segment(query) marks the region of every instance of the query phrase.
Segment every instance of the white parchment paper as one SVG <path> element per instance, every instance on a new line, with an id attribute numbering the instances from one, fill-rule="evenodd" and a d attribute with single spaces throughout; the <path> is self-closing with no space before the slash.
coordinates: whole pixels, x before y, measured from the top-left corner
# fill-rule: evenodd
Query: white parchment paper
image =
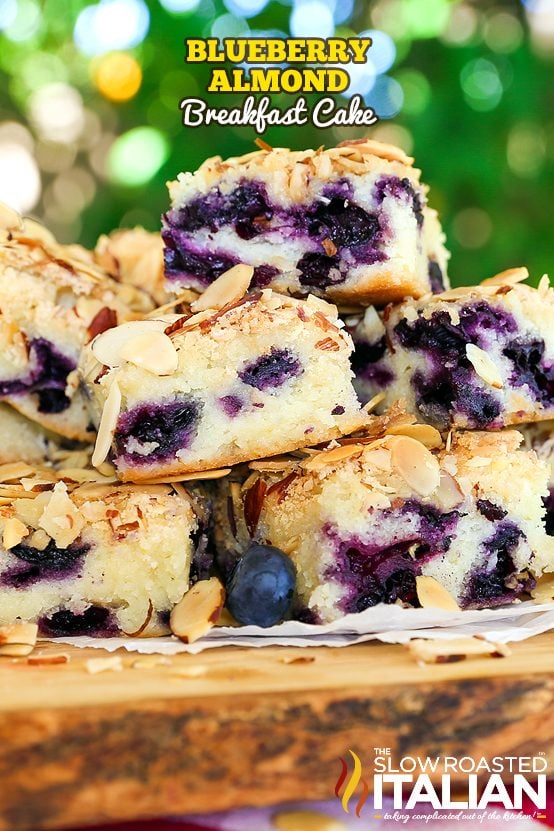
<path id="1" fill-rule="evenodd" d="M 191 644 L 184 644 L 172 636 L 153 638 L 98 638 L 85 636 L 55 638 L 56 642 L 74 646 L 100 648 L 112 652 L 120 648 L 133 652 L 170 655 L 186 652 L 194 655 L 207 649 L 232 646 L 253 647 L 273 646 L 306 647 L 320 646 L 341 647 L 375 639 L 389 643 L 405 643 L 414 638 L 450 638 L 475 635 L 480 635 L 497 642 L 520 641 L 554 628 L 554 602 L 539 604 L 528 601 L 490 610 L 447 612 L 439 610 L 403 608 L 399 606 L 381 604 L 356 614 L 348 615 L 330 624 L 318 625 L 289 621 L 267 629 L 254 626 L 228 627 L 215 627 L 206 636 Z"/>

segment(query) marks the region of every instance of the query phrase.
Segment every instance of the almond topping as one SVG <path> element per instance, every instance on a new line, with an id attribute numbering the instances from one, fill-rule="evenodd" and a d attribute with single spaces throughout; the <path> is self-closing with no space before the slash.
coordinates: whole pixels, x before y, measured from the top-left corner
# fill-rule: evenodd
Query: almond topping
<path id="1" fill-rule="evenodd" d="M 337 248 L 330 238 L 325 238 L 321 243 L 324 250 L 327 256 L 333 257 L 337 252 Z"/>
<path id="2" fill-rule="evenodd" d="M 366 413 L 370 413 L 384 401 L 386 397 L 385 393 L 381 392 L 371 398 L 362 408 Z"/>
<path id="3" fill-rule="evenodd" d="M 319 341 L 315 344 L 315 348 L 324 351 L 340 351 L 340 345 L 332 338 L 329 337 Z"/>
<path id="4" fill-rule="evenodd" d="M 449 592 L 433 577 L 425 575 L 416 576 L 416 588 L 418 599 L 423 609 L 431 608 L 440 609 L 446 611 L 460 611 L 459 605 Z"/>
<path id="5" fill-rule="evenodd" d="M 185 482 L 199 480 L 204 480 L 219 479 L 225 477 L 231 472 L 231 468 L 225 468 L 223 469 L 199 471 L 195 472 L 178 474 L 149 479 L 142 480 L 141 486 L 150 484 L 154 485 L 167 483 L 180 482 Z"/>
<path id="6" fill-rule="evenodd" d="M 490 286 L 514 285 L 529 278 L 529 270 L 525 267 L 516 267 L 514 268 L 508 269 L 490 278 L 486 279 L 481 282 L 481 285 Z"/>
<path id="7" fill-rule="evenodd" d="M 451 638 L 429 640 L 417 639 L 411 641 L 406 645 L 409 651 L 418 663 L 448 663 L 462 660 L 469 656 L 487 655 L 493 657 L 508 657 L 512 652 L 506 645 L 492 642 L 477 637 Z"/>
<path id="8" fill-rule="evenodd" d="M 344 445 L 320 452 L 301 463 L 301 467 L 308 471 L 318 471 L 323 470 L 326 466 L 335 464 L 350 458 L 360 455 L 364 448 L 359 444 L 352 444 L 348 445 Z"/>
<path id="9" fill-rule="evenodd" d="M 545 574 L 538 579 L 535 587 L 531 593 L 534 601 L 537 603 L 549 602 L 554 599 L 554 574 Z"/>
<path id="10" fill-rule="evenodd" d="M 183 597 L 172 610 L 170 616 L 170 626 L 172 633 L 185 643 L 191 643 L 203 636 L 218 622 L 225 600 L 225 591 L 223 585 L 215 576 L 207 580 L 197 582 Z"/>
<path id="11" fill-rule="evenodd" d="M 4 548 L 8 550 L 20 544 L 23 539 L 27 536 L 29 532 L 27 528 L 20 520 L 15 517 L 11 517 L 7 521 L 4 527 L 2 540 Z"/>
<path id="12" fill-rule="evenodd" d="M 93 466 L 97 467 L 103 463 L 107 457 L 110 450 L 116 428 L 121 406 L 122 398 L 120 388 L 116 381 L 113 381 L 104 405 L 95 446 L 91 461 Z"/>
<path id="13" fill-rule="evenodd" d="M 149 331 L 140 334 L 125 342 L 120 351 L 120 357 L 128 362 L 159 376 L 169 376 L 177 371 L 179 359 L 178 354 L 170 338 L 162 332 L 156 331 Z"/>
<path id="14" fill-rule="evenodd" d="M 413 158 L 409 156 L 399 147 L 391 144 L 369 139 L 361 139 L 359 140 L 349 140 L 338 144 L 337 147 L 356 147 L 365 154 L 366 153 L 391 161 L 398 161 L 406 165 L 412 165 L 414 160 Z"/>
<path id="15" fill-rule="evenodd" d="M 138 335 L 155 332 L 163 332 L 167 325 L 167 320 L 149 319 L 138 321 L 130 321 L 109 329 L 96 336 L 91 343 L 91 350 L 95 358 L 103 365 L 111 368 L 120 366 L 122 362 L 121 352 L 125 344 L 130 340 L 135 339 Z"/>
<path id="16" fill-rule="evenodd" d="M 22 231 L 24 227 L 23 220 L 19 213 L 4 203 L 0 203 L 0 229 L 11 231 Z"/>
<path id="17" fill-rule="evenodd" d="M 3 483 L 21 479 L 23 477 L 31 475 L 35 472 L 34 469 L 24 462 L 15 462 L 13 463 L 7 463 L 0 466 L 0 483 Z"/>
<path id="18" fill-rule="evenodd" d="M 422 496 L 428 496 L 436 490 L 439 484 L 440 472 L 438 461 L 422 443 L 413 438 L 406 436 L 390 437 L 388 444 L 391 450 L 391 458 L 393 466 L 397 472 L 413 490 Z"/>
<path id="19" fill-rule="evenodd" d="M 220 309 L 231 303 L 240 300 L 248 290 L 254 271 L 252 266 L 244 264 L 239 264 L 225 272 L 212 283 L 200 297 L 191 304 L 191 308 L 195 313 L 209 309 Z"/>
<path id="20" fill-rule="evenodd" d="M 67 486 L 63 483 L 57 483 L 49 499 L 39 520 L 39 525 L 55 542 L 58 547 L 66 548 L 76 540 L 85 524 L 85 520 L 76 506 L 67 494 Z"/>
<path id="21" fill-rule="evenodd" d="M 390 435 L 407 436 L 415 439 L 423 444 L 429 449 L 434 449 L 442 446 L 442 437 L 439 431 L 428 424 L 413 424 L 393 425 L 385 431 Z"/>
<path id="22" fill-rule="evenodd" d="M 466 345 L 466 354 L 468 359 L 473 366 L 477 374 L 489 385 L 497 389 L 503 388 L 503 380 L 499 369 L 492 359 L 484 350 L 473 344 L 470 343 Z"/>
<path id="23" fill-rule="evenodd" d="M 434 494 L 434 498 L 443 510 L 446 512 L 450 511 L 459 506 L 464 501 L 464 496 L 456 479 L 449 473 L 445 470 L 440 470 L 440 480 L 438 488 Z"/>
<path id="24" fill-rule="evenodd" d="M 279 831 L 347 831 L 347 827 L 343 822 L 332 817 L 326 814 L 310 810 L 298 810 L 279 813 L 272 817 L 272 825 Z"/>

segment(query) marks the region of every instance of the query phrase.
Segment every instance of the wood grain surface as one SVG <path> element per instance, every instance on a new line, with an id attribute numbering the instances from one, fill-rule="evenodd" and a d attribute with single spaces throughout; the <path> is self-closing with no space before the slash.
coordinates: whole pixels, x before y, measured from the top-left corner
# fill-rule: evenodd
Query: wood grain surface
<path id="1" fill-rule="evenodd" d="M 375 746 L 390 746 L 394 755 L 530 755 L 542 752 L 554 761 L 554 633 L 514 645 L 510 658 L 474 658 L 457 663 L 419 667 L 404 647 L 373 643 L 341 649 L 317 648 L 215 649 L 197 656 L 172 656 L 169 664 L 143 669 L 133 665 L 143 660 L 136 654 L 122 653 L 123 670 L 89 674 L 86 661 L 108 653 L 44 644 L 34 654 L 67 653 L 70 662 L 51 666 L 29 666 L 26 659 L 0 659 L 0 831 L 58 828 L 110 820 L 220 810 L 246 805 L 267 805 L 286 800 L 331 798 L 340 767 L 338 759 L 351 748 L 363 758 Z"/>

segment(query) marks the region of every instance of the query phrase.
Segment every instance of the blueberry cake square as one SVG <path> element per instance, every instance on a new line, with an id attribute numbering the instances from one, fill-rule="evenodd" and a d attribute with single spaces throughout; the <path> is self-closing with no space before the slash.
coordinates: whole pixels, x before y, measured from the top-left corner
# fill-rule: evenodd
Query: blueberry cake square
<path id="1" fill-rule="evenodd" d="M 154 306 L 146 294 L 130 286 L 119 285 L 87 260 L 84 248 L 59 246 L 46 229 L 29 220 L 22 221 L 15 213 L 12 218 L 0 215 L 0 398 L 44 428 L 69 439 L 89 441 L 95 436 L 86 401 L 79 387 L 77 365 L 82 345 L 97 332 L 150 310 Z"/>
<path id="2" fill-rule="evenodd" d="M 237 581 L 243 585 L 248 578 L 241 563 L 261 546 L 268 546 L 291 559 L 297 575 L 290 616 L 309 622 L 324 623 L 381 603 L 453 609 L 484 608 L 511 602 L 531 590 L 543 570 L 554 566 L 552 540 L 545 535 L 543 496 L 547 493 L 548 469 L 533 452 L 518 449 L 523 437 L 516 431 L 456 433 L 445 447 L 437 430 L 429 425 L 416 424 L 399 413 L 378 419 L 365 437 L 341 440 L 302 458 L 285 457 L 251 463 L 251 474 L 220 484 L 216 510 L 216 537 L 218 558 L 228 586 L 228 597 L 232 603 Z M 238 601 L 235 613 L 240 620 L 245 617 Z"/>
<path id="3" fill-rule="evenodd" d="M 341 330 L 336 308 L 312 296 L 305 301 L 285 297 L 267 289 L 242 296 L 253 269 L 240 266 L 219 278 L 186 315 L 160 315 L 144 321 L 127 323 L 97 336 L 84 350 L 81 368 L 99 430 L 93 463 L 102 462 L 108 454 L 123 481 L 140 481 L 213 469 L 271 454 L 293 450 L 311 441 L 326 441 L 355 429 L 366 419 L 353 388 L 349 357 L 353 346 L 350 337 Z M 223 282 L 238 275 L 242 282 L 230 301 L 215 296 Z"/>
<path id="4" fill-rule="evenodd" d="M 188 590 L 192 564 L 202 532 L 203 506 L 198 495 L 192 495 L 180 485 L 153 485 L 146 487 L 119 484 L 90 470 L 60 469 L 15 470 L 13 465 L 0 468 L 0 626 L 20 621 L 36 622 L 44 636 L 75 635 L 156 635 L 168 632 L 169 613 Z"/>
<path id="5" fill-rule="evenodd" d="M 237 263 L 249 263 L 254 269 L 251 288 L 271 288 L 296 296 L 315 294 L 340 304 L 381 304 L 446 288 L 448 284 L 446 269 L 448 256 L 437 214 L 427 206 L 425 186 L 420 183 L 420 173 L 401 149 L 366 139 L 345 142 L 336 148 L 300 151 L 267 148 L 223 161 L 219 156 L 208 160 L 194 173 L 182 173 L 170 186 L 171 208 L 163 219 L 167 287 L 175 292 L 185 288 L 202 291 L 222 273 Z"/>
<path id="6" fill-rule="evenodd" d="M 385 393 L 384 406 L 400 399 L 422 420 L 445 430 L 450 428 L 490 429 L 551 418 L 554 414 L 554 292 L 545 276 L 537 289 L 518 281 L 528 277 L 527 269 L 512 269 L 478 286 L 461 288 L 388 307 L 380 314 L 369 308 L 359 322 L 349 318 L 346 324 L 355 342 L 353 364 L 358 392 L 363 402 L 379 392 Z"/>

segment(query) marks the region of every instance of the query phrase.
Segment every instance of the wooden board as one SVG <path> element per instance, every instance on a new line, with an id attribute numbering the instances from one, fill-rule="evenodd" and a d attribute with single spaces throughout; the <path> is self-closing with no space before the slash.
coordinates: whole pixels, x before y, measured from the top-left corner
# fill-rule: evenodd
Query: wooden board
<path id="1" fill-rule="evenodd" d="M 24 659 L 0 659 L 0 831 L 52 828 L 120 819 L 209 811 L 241 806 L 274 804 L 284 800 L 330 798 L 339 772 L 339 759 L 350 747 L 363 758 L 374 746 L 390 746 L 394 755 L 530 755 L 543 752 L 554 761 L 554 632 L 514 646 L 512 656 L 503 659 L 475 658 L 458 663 L 419 667 L 403 647 L 372 643 L 342 649 L 312 648 L 217 649 L 195 656 L 173 656 L 169 665 L 146 669 L 132 668 L 139 655 L 123 653 L 124 670 L 93 675 L 86 671 L 86 661 L 107 653 L 49 645 L 38 646 L 36 652 L 70 654 L 70 663 L 54 666 L 29 666 Z"/>

